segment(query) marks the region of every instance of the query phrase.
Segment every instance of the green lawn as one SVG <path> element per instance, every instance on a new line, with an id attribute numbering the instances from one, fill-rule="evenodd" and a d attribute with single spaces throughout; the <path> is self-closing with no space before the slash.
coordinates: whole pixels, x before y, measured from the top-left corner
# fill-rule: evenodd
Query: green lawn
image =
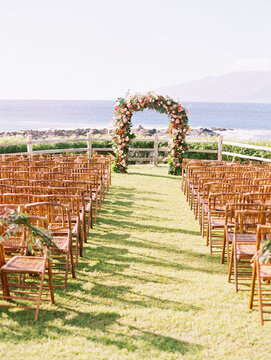
<path id="1" fill-rule="evenodd" d="M 67 291 L 56 290 L 56 306 L 42 305 L 39 321 L 35 324 L 33 311 L 17 309 L 0 309 L 0 359 L 138 359 L 271 359 L 271 323 L 260 326 L 258 310 L 248 311 L 248 292 L 235 294 L 233 284 L 227 284 L 226 265 L 221 265 L 219 256 L 210 256 L 191 212 L 180 189 L 180 178 L 167 175 L 167 166 L 152 167 L 148 166 L 130 166 L 128 175 L 114 174 L 112 186 L 104 204 L 98 223 L 90 234 L 84 257 L 77 270 L 77 280 L 69 281 Z"/>

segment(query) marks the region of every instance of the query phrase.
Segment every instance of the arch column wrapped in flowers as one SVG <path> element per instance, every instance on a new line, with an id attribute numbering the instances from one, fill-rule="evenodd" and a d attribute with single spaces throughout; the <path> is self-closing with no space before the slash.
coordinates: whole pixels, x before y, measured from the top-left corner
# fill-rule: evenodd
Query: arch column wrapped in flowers
<path id="1" fill-rule="evenodd" d="M 162 114 L 166 114 L 170 118 L 169 129 L 169 133 L 171 137 L 171 141 L 169 143 L 170 154 L 169 166 L 169 173 L 179 175 L 181 171 L 181 166 L 183 157 L 188 148 L 188 146 L 185 140 L 186 133 L 189 129 L 188 124 L 188 118 L 185 109 L 177 102 L 171 98 L 151 93 L 144 95 L 137 94 L 132 96 L 128 94 L 126 98 L 118 98 L 114 108 L 114 117 L 115 123 L 114 125 L 113 148 L 115 155 L 115 159 L 112 171 L 126 173 L 128 166 L 128 160 L 129 146 L 130 142 L 135 136 L 132 132 L 132 126 L 131 119 L 134 112 L 141 111 L 147 108 L 155 110 Z"/>

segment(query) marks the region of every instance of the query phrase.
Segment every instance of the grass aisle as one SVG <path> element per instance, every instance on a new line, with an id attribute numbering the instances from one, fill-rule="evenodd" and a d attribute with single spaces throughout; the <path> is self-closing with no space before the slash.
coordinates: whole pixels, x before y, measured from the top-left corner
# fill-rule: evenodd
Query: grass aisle
<path id="1" fill-rule="evenodd" d="M 198 231 L 198 226 L 189 210 L 180 189 L 180 179 L 167 175 L 167 167 L 131 166 L 128 175 L 113 174 L 113 184 L 104 204 L 98 223 L 92 232 L 85 250 L 85 256 L 77 270 L 77 279 L 69 282 L 66 292 L 56 291 L 56 306 L 42 305 L 39 322 L 35 324 L 32 311 L 0 309 L 0 354 L 2 358 L 31 359 L 139 359 L 271 359 L 270 323 L 260 328 L 258 311 L 249 312 L 248 307 L 248 293 L 234 294 L 234 286 L 226 282 L 226 266 L 221 266 L 219 256 L 210 256 Z"/>

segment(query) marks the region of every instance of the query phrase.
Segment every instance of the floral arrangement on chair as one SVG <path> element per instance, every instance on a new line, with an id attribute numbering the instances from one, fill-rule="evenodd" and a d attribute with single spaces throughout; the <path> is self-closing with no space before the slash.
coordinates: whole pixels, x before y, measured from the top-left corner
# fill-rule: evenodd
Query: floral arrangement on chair
<path id="1" fill-rule="evenodd" d="M 132 133 L 132 126 L 131 119 L 134 112 L 141 111 L 147 108 L 155 110 L 162 114 L 166 114 L 170 118 L 169 129 L 169 133 L 171 137 L 169 144 L 170 151 L 169 172 L 171 174 L 179 175 L 181 171 L 182 158 L 189 147 L 185 141 L 186 132 L 189 130 L 187 113 L 183 107 L 178 102 L 171 98 L 151 93 L 147 93 L 146 95 L 136 94 L 132 96 L 128 94 L 125 98 L 118 98 L 114 108 L 114 115 L 115 127 L 113 139 L 114 142 L 113 147 L 115 155 L 115 159 L 113 167 L 113 171 L 123 173 L 127 173 L 128 163 L 129 142 L 136 136 Z"/>

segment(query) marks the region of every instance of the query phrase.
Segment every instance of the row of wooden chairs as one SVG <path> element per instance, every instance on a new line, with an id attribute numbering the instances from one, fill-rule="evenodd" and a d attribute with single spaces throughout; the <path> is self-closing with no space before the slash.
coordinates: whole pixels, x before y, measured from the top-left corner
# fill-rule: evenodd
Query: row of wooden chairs
<path id="1" fill-rule="evenodd" d="M 30 215 L 30 220 L 49 230 L 57 247 L 49 248 L 50 257 L 47 256 L 47 251 L 36 251 L 34 256 L 29 256 L 26 241 L 27 231 L 20 229 L 15 235 L 4 238 L 4 242 L 0 246 L 0 269 L 3 297 L 8 303 L 0 304 L 6 306 L 16 306 L 9 300 L 19 300 L 36 301 L 35 320 L 38 318 L 40 303 L 43 298 L 44 291 L 50 295 L 49 300 L 54 303 L 53 289 L 60 286 L 66 290 L 69 272 L 74 279 L 79 256 L 83 256 L 83 245 L 87 240 L 87 234 L 97 219 L 97 215 L 101 209 L 102 203 L 111 183 L 111 157 L 100 157 L 90 158 L 86 156 L 59 156 L 55 156 L 14 157 L 0 157 L 0 207 L 26 213 Z M 32 264 L 36 264 L 36 271 L 33 270 Z M 45 283 L 45 274 L 49 276 Z M 4 235 L 6 229 L 1 229 Z"/>
<path id="2" fill-rule="evenodd" d="M 249 289 L 251 290 L 250 303 L 250 308 L 252 308 L 255 290 L 255 281 L 258 280 L 259 300 L 260 302 L 263 294 L 260 290 L 263 282 L 271 278 L 271 264 L 262 265 L 259 256 L 255 256 L 260 251 L 261 241 L 270 237 L 271 221 L 271 167 L 257 163 L 236 163 L 208 161 L 187 161 L 183 167 L 181 187 L 185 194 L 190 207 L 194 212 L 196 220 L 198 219 L 202 236 L 206 238 L 206 243 L 210 248 L 211 253 L 221 251 L 221 263 L 227 261 L 228 269 L 228 281 L 230 282 L 233 274 L 235 286 L 235 291 Z M 263 306 L 268 304 L 262 301 L 260 306 L 261 322 L 263 325 Z M 253 262 L 253 271 L 250 263 Z"/>

